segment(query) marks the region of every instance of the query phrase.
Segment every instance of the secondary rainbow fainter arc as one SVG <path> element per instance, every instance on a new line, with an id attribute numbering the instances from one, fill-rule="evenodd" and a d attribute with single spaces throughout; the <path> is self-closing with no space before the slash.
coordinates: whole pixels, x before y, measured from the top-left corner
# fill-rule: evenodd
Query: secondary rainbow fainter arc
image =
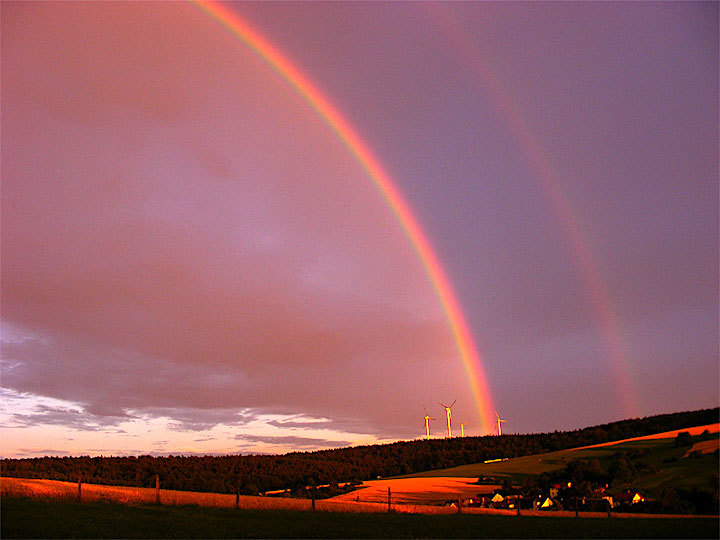
<path id="1" fill-rule="evenodd" d="M 393 212 L 414 249 L 417 253 L 442 306 L 466 372 L 483 430 L 490 433 L 494 424 L 492 417 L 492 400 L 478 351 L 452 288 L 438 259 L 419 223 L 392 180 L 351 125 L 309 79 L 286 57 L 273 45 L 236 13 L 223 5 L 205 0 L 195 0 L 194 4 L 239 38 L 254 51 L 297 91 L 300 96 L 316 111 L 342 142 L 366 172 Z"/>
<path id="2" fill-rule="evenodd" d="M 591 305 L 594 310 L 609 353 L 610 366 L 617 385 L 618 397 L 621 408 L 619 412 L 629 417 L 636 417 L 640 415 L 639 393 L 631 375 L 630 362 L 621 336 L 618 317 L 614 309 L 611 294 L 601 274 L 597 260 L 575 210 L 563 188 L 558 175 L 551 165 L 548 153 L 541 144 L 538 137 L 531 128 L 516 101 L 499 78 L 488 59 L 469 35 L 441 4 L 426 4 L 432 16 L 431 20 L 445 30 L 465 59 L 470 70 L 478 76 L 484 89 L 488 90 L 523 151 L 528 162 L 537 171 L 537 181 L 557 219 L 567 235 Z"/>

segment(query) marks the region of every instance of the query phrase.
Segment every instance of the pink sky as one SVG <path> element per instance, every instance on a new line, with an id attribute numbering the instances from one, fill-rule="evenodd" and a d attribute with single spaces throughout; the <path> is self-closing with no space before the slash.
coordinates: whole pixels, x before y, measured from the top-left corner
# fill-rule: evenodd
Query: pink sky
<path id="1" fill-rule="evenodd" d="M 424 433 L 423 404 L 441 419 L 440 401 L 459 400 L 453 415 L 473 435 L 480 432 L 469 385 L 438 300 L 402 230 L 362 169 L 307 103 L 243 43 L 189 3 L 3 3 L 2 16 L 2 455 L 285 451 L 419 437 Z M 578 217 L 611 301 L 640 416 L 718 405 L 718 4 L 443 4 L 494 70 L 542 148 Z M 295 61 L 351 121 L 394 178 L 436 247 L 477 340 L 485 352 L 485 372 L 509 432 L 565 429 L 627 417 L 608 345 L 567 236 L 505 114 L 428 4 L 237 3 L 231 6 Z"/>

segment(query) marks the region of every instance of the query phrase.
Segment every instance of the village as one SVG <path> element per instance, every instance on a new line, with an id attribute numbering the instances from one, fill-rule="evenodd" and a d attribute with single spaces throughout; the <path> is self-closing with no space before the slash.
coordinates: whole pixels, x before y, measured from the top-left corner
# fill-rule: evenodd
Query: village
<path id="1" fill-rule="evenodd" d="M 447 500 L 444 505 L 454 507 L 481 508 L 515 510 L 519 512 L 524 509 L 531 510 L 556 511 L 566 510 L 585 511 L 632 511 L 635 505 L 646 502 L 644 495 L 638 490 L 625 490 L 621 493 L 614 496 L 607 491 L 608 485 L 594 489 L 586 496 L 578 497 L 576 493 L 572 488 L 572 481 L 565 484 L 554 483 L 543 493 L 522 493 L 522 489 L 515 489 L 508 483 L 501 488 L 495 490 L 490 494 L 478 494 L 477 497 L 455 500 Z M 495 482 L 492 477 L 484 479 L 490 482 Z"/>

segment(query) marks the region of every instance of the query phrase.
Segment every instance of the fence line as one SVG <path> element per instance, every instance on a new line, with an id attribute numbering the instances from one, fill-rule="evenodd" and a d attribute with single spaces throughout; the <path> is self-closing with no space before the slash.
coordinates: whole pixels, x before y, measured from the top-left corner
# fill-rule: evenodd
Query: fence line
<path id="1" fill-rule="evenodd" d="M 160 489 L 158 476 L 155 488 L 139 488 L 90 484 L 78 480 L 77 498 L 84 502 L 109 501 L 125 504 L 156 504 L 162 499 L 164 505 L 190 505 L 250 509 L 313 510 L 332 512 L 381 513 L 391 511 L 397 513 L 413 513 L 445 515 L 460 513 L 474 515 L 520 515 L 516 510 L 444 506 L 392 504 L 391 493 L 389 489 L 387 504 L 376 502 L 334 501 L 330 499 L 316 500 L 249 496 L 234 494 L 203 493 Z M 70 482 L 2 477 L 0 481 L 0 495 L 72 500 L 77 496 L 73 494 L 76 484 Z M 718 519 L 718 515 L 710 516 L 671 514 L 638 514 L 612 513 L 612 518 L 705 518 Z M 522 516 L 563 517 L 575 517 L 575 511 L 551 511 L 523 510 Z M 608 518 L 611 514 L 604 512 L 580 512 L 578 517 L 597 518 Z"/>

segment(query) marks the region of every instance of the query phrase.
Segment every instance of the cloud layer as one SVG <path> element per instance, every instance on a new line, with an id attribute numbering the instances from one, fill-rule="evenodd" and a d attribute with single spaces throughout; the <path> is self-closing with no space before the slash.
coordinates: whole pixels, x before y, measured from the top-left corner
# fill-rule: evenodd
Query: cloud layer
<path id="1" fill-rule="evenodd" d="M 369 405 L 378 400 L 399 408 L 407 396 L 393 392 L 411 371 L 442 373 L 438 364 L 456 354 L 433 292 L 403 233 L 360 169 L 300 100 L 251 53 L 228 41 L 188 6 L 58 5 L 12 5 L 4 16 L 3 71 L 9 75 L 3 85 L 3 322 L 21 338 L 3 342 L 3 359 L 14 367 L 3 372 L 3 385 L 16 391 L 74 402 L 96 418 L 118 419 L 132 410 L 174 419 L 179 429 L 199 430 L 237 421 L 237 411 L 246 409 L 343 417 L 364 424 L 366 432 L 374 432 L 383 414 Z M 80 428 L 73 414 L 44 411 L 24 421 L 67 422 Z M 457 384 L 457 371 L 444 384 Z M 22 32 L 11 22 L 23 19 Z"/>
<path id="2" fill-rule="evenodd" d="M 447 322 L 417 256 L 387 205 L 344 145 L 288 84 L 246 46 L 190 3 L 13 3 L 2 8 L 2 307 L 3 453 L 48 450 L 139 452 L 260 452 L 422 436 L 424 407 L 441 419 L 439 402 L 459 399 L 452 415 L 474 434 L 483 432 Z M 237 3 L 233 5 L 305 70 L 357 128 L 397 182 L 437 250 L 480 348 L 491 389 L 509 430 L 536 431 L 569 428 L 634 416 L 713 406 L 718 402 L 718 45 L 718 4 L 472 4 Z M 588 259 L 580 260 L 567 223 L 547 194 L 550 181 L 563 192 L 577 220 Z M 635 383 L 637 411 L 626 411 L 623 378 Z M 602 295 L 588 290 L 587 263 L 595 264 Z M 617 371 L 608 341 L 620 343 L 627 367 Z"/>

